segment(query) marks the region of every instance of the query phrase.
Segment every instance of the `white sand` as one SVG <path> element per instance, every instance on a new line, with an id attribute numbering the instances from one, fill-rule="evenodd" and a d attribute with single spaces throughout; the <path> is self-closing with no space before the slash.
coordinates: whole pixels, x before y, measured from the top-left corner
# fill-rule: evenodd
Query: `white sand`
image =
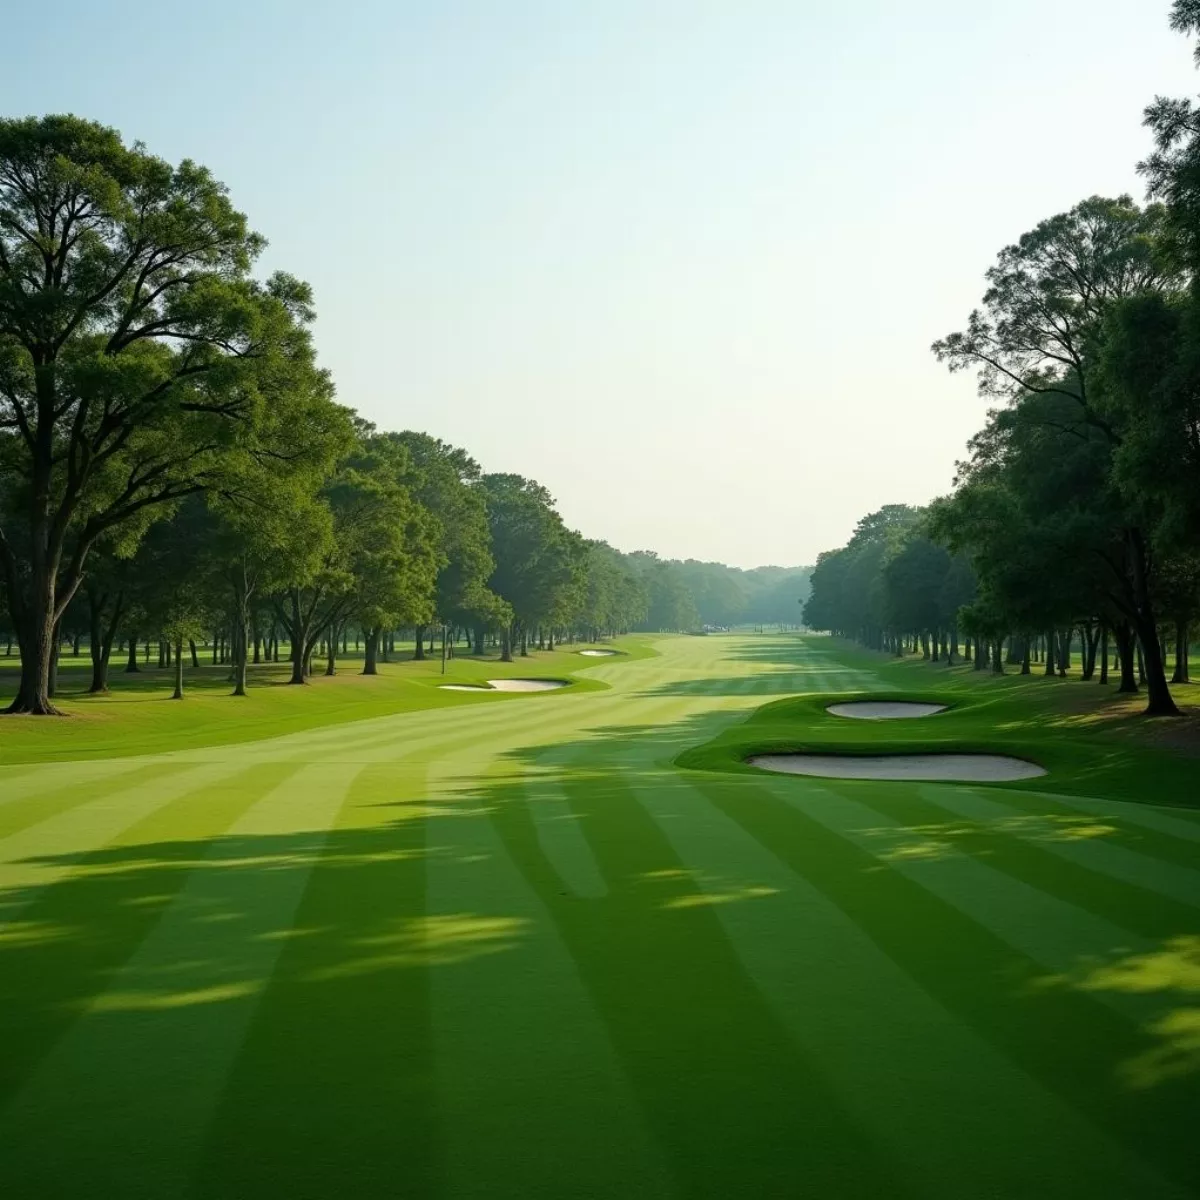
<path id="1" fill-rule="evenodd" d="M 882 756 L 851 756 L 787 754 L 755 756 L 747 760 L 750 764 L 772 772 L 834 778 L 893 780 L 944 780 L 968 782 L 987 782 L 1021 780 L 1046 775 L 1045 770 L 1034 763 L 1006 756 L 962 754 L 925 754 Z"/>
<path id="2" fill-rule="evenodd" d="M 509 692 L 537 692 L 558 689 L 567 686 L 568 681 L 547 679 L 519 679 L 510 678 L 489 680 L 479 685 L 439 685 L 439 689 L 467 692 L 486 692 L 490 691 Z"/>
<path id="3" fill-rule="evenodd" d="M 536 692 L 557 689 L 567 686 L 567 681 L 563 680 L 543 679 L 528 679 L 511 678 L 503 679 L 487 680 L 489 686 L 497 691 L 518 692 Z"/>
<path id="4" fill-rule="evenodd" d="M 602 657 L 615 656 L 620 652 L 606 649 L 585 649 L 578 652 L 583 656 Z"/>
<path id="5" fill-rule="evenodd" d="M 929 716 L 946 710 L 946 705 L 910 702 L 866 701 L 841 703 L 828 706 L 826 712 L 841 717 L 872 720 L 915 718 Z"/>

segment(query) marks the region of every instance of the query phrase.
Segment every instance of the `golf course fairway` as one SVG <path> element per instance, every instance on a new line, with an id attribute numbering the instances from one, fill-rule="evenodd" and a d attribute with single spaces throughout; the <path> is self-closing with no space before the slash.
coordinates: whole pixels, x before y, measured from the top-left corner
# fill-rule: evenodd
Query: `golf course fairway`
<path id="1" fill-rule="evenodd" d="M 654 640 L 655 655 L 597 660 L 579 670 L 608 687 L 451 703 L 255 741 L 74 761 L 65 721 L 61 760 L 0 767 L 0 1197 L 357 1197 L 713 1197 L 1156 1198 L 1200 1195 L 1200 814 L 1177 804 L 1198 764 L 1109 741 L 1105 767 L 1071 727 L 1018 729 L 1012 711 L 1075 685 L 928 675 L 930 694 L 899 693 L 886 660 L 815 637 L 728 635 Z M 868 750 L 886 739 L 886 748 L 1019 754 L 1045 765 L 1048 775 L 1011 786 L 849 781 L 765 775 L 742 765 L 752 752 Z M 929 721 L 844 721 L 823 707 L 877 694 L 952 705 Z"/>

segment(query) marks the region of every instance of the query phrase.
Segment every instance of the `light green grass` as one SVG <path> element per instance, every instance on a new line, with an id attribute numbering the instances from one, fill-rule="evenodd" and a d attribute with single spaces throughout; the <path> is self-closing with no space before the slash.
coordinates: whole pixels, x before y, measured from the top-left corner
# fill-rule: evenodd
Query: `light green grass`
<path id="1" fill-rule="evenodd" d="M 203 654 L 199 670 L 186 666 L 184 700 L 172 701 L 173 670 L 145 667 L 136 674 L 125 674 L 122 663 L 112 663 L 110 695 L 87 696 L 92 671 L 85 657 L 63 659 L 55 704 L 72 719 L 61 723 L 33 717 L 0 718 L 0 764 L 143 754 L 261 739 L 314 728 L 421 709 L 512 701 L 512 694 L 481 696 L 439 689 L 442 684 L 475 684 L 489 678 L 523 677 L 568 679 L 572 690 L 596 689 L 594 666 L 602 661 L 579 655 L 583 644 L 501 663 L 494 654 L 480 659 L 466 654 L 448 661 L 444 675 L 439 656 L 413 663 L 411 644 L 400 647 L 393 661 L 379 664 L 377 676 L 362 676 L 362 654 L 339 656 L 336 676 L 324 676 L 325 662 L 314 659 L 314 673 L 306 685 L 289 685 L 290 663 L 251 665 L 246 697 L 232 697 L 228 666 L 213 666 Z M 621 657 L 610 661 L 627 662 L 652 654 L 642 639 L 620 639 Z M 0 709 L 16 688 L 16 666 L 0 672 Z"/>
<path id="2" fill-rule="evenodd" d="M 484 698 L 159 754 L 0 766 L 0 1195 L 7 1197 L 945 1197 L 1186 1197 L 1200 1190 L 1193 1129 L 1200 1083 L 1200 814 L 1112 800 L 1132 786 L 1121 760 L 1092 763 L 1089 736 L 1138 760 L 1146 792 L 1191 766 L 1055 682 L 1042 692 L 880 660 L 823 639 L 769 635 L 664 639 L 657 655 L 587 663 L 592 690 Z M 763 736 L 829 743 L 931 736 L 836 721 L 814 698 L 889 690 L 919 695 L 949 690 L 976 738 L 1038 757 L 1062 747 L 1037 788 L 829 782 L 738 771 L 734 751 Z M 338 706 L 316 686 L 301 699 Z"/>

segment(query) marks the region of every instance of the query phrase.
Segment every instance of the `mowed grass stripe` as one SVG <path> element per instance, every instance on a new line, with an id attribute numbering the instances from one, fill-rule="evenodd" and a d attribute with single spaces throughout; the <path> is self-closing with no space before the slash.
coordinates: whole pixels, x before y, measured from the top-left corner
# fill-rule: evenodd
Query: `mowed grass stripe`
<path id="1" fill-rule="evenodd" d="M 330 1195 L 364 1188 L 367 1195 L 388 1193 L 402 1177 L 417 1195 L 433 1190 L 439 1162 L 430 1028 L 425 895 L 426 830 L 431 810 L 426 768 L 463 744 L 457 717 L 437 734 L 414 737 L 405 721 L 392 725 L 387 738 L 374 737 L 317 860 L 275 970 L 258 1006 L 212 1123 L 200 1169 L 200 1194 L 217 1197 L 282 1188 L 295 1194 Z M 536 728 L 536 713 L 525 710 L 515 728 Z"/>
<path id="2" fill-rule="evenodd" d="M 911 831 L 928 829 L 930 812 L 941 811 L 920 801 L 916 784 L 895 786 L 895 800 L 886 805 L 881 799 L 869 804 L 838 791 L 806 785 L 803 796 L 784 792 L 787 803 L 803 806 L 804 812 L 875 857 L 880 863 L 914 881 L 1008 943 L 1023 956 L 1051 972 L 1041 981 L 1046 986 L 1065 977 L 1081 959 L 1099 963 L 1120 955 L 1149 950 L 1151 944 L 1087 909 L 1060 899 L 978 857 L 963 853 L 950 841 L 939 841 Z M 1141 994 L 1096 993 L 1091 997 L 1138 1022 L 1156 1013 L 1159 1003 Z M 918 819 L 910 825 L 890 814 L 895 810 L 914 812 Z"/>
<path id="3" fill-rule="evenodd" d="M 31 767 L 0 768 L 0 814 L 4 814 L 8 807 L 19 801 L 31 800 L 65 791 L 78 793 L 97 784 L 102 784 L 145 766 L 147 760 L 117 759 L 43 764 Z"/>
<path id="4" fill-rule="evenodd" d="M 1157 808 L 1151 805 L 1131 805 L 1127 802 L 1038 792 L 1026 794 L 1033 798 L 1081 811 L 1118 819 L 1123 823 L 1143 829 L 1168 834 L 1171 838 L 1200 843 L 1200 810 L 1173 808 Z"/>
<path id="5" fill-rule="evenodd" d="M 507 740 L 462 751 L 431 769 L 429 799 L 438 815 L 431 820 L 427 863 L 427 927 L 444 1194 L 497 1197 L 620 1195 L 658 1197 L 673 1194 L 673 1186 L 570 950 L 546 912 L 545 902 L 498 833 L 501 803 L 525 811 L 521 762 L 511 754 L 520 747 Z M 564 735 L 560 726 L 539 730 L 538 741 Z"/>
<path id="6" fill-rule="evenodd" d="M 572 895 L 584 898 L 598 898 L 606 895 L 607 887 L 584 833 L 564 794 L 561 777 L 563 767 L 560 756 L 550 753 L 538 764 L 531 764 L 525 773 L 524 798 L 536 831 L 540 851 L 553 866 L 563 885 Z"/>
<path id="7" fill-rule="evenodd" d="M 1021 815 L 1038 817 L 1051 826 L 1057 825 L 1060 840 L 1098 837 L 1104 842 L 1190 869 L 1196 869 L 1200 861 L 1197 846 L 1200 841 L 1200 814 L 1192 815 L 1186 810 L 1171 810 L 1175 815 L 1143 805 L 1119 801 L 1110 802 L 1079 800 L 1072 797 L 1042 793 L 1003 792 L 1003 802 L 1019 810 Z"/>
<path id="8" fill-rule="evenodd" d="M 773 782 L 733 793 L 702 787 L 716 805 L 840 907 L 881 949 L 946 1008 L 1024 1070 L 1174 1182 L 1194 1190 L 1200 1186 L 1200 1164 L 1178 1136 L 1177 1115 L 1198 1102 L 1195 1078 L 1164 1076 L 1152 1090 L 1132 1091 L 1121 1076 L 1122 1065 L 1158 1048 L 1154 1037 L 1085 995 L 1050 985 L 1045 967 L 947 901 L 815 818 L 799 800 L 807 787 L 801 783 L 788 799 Z"/>
<path id="9" fill-rule="evenodd" d="M 1196 901 L 1186 893 L 1200 888 L 1200 873 L 1132 850 L 1105 844 L 1108 826 L 1098 826 L 1088 819 L 1087 826 L 1061 825 L 1052 813 L 998 803 L 995 790 L 984 794 L 968 789 L 930 787 L 920 789 L 921 800 L 907 799 L 899 815 L 911 823 L 909 827 L 1030 882 L 1039 889 L 1104 917 L 1143 937 L 1160 938 L 1197 928 Z M 1160 883 L 1159 872 L 1167 873 Z"/>
<path id="10" fill-rule="evenodd" d="M 292 929 L 280 933 L 280 956 L 223 1090 L 206 1142 L 199 1173 L 198 1195 L 215 1197 L 282 1194 L 301 1196 L 435 1195 L 437 1164 L 428 974 L 424 933 L 426 828 L 425 767 L 408 762 L 368 764 L 357 774 L 311 868 Z"/>
<path id="11" fill-rule="evenodd" d="M 1118 879 L 1100 869 L 1056 852 L 1054 825 L 1030 814 L 1031 821 L 1017 823 L 970 820 L 935 802 L 938 792 L 957 793 L 958 789 L 922 788 L 917 796 L 910 792 L 886 805 L 890 816 L 904 820 L 912 853 L 932 856 L 951 849 L 979 860 L 987 866 L 1021 880 L 1044 893 L 1102 918 L 1126 931 L 1125 946 L 1143 945 L 1195 929 L 1197 918 L 1193 907 L 1149 889 Z M 1035 831 L 1022 836 L 1021 830 L 1044 829 L 1049 831 L 1045 839 Z M 987 800 L 998 793 L 989 791 Z"/>
<path id="12" fill-rule="evenodd" d="M 0 1191 L 11 1195 L 76 1196 L 82 1179 L 93 1194 L 127 1197 L 185 1195 L 190 1189 L 206 1126 L 260 994 L 270 975 L 329 825 L 353 776 L 338 765 L 307 765 L 248 808 L 223 836 L 199 843 L 196 856 L 203 858 L 137 951 L 13 1099 L 0 1118 L 7 1145 L 0 1159 Z M 73 1130 L 69 1140 L 55 1136 L 62 1127 Z"/>
<path id="13" fill-rule="evenodd" d="M 144 760 L 128 765 L 126 770 L 97 778 L 86 784 L 59 786 L 47 788 L 39 794 L 27 795 L 0 806 L 0 844 L 8 837 L 61 813 L 109 797 L 114 797 L 143 783 L 170 776 L 181 770 L 177 764 Z"/>
<path id="14" fill-rule="evenodd" d="M 539 895 L 576 963 L 660 1145 L 668 1155 L 681 1195 L 695 1196 L 836 1194 L 904 1194 L 886 1157 L 847 1115 L 817 1068 L 802 1055 L 739 962 L 725 934 L 661 832 L 639 804 L 620 765 L 621 742 L 580 747 L 580 770 L 563 773 L 563 789 L 606 879 L 607 895 L 586 900 L 564 893 L 554 864 L 541 853 L 536 829 L 518 786 L 497 781 L 488 789 L 488 808 L 513 860 Z"/>
<path id="15" fill-rule="evenodd" d="M 52 886 L 40 887 L 31 898 L 3 896 L 22 910 L 0 931 L 0 1004 L 10 1036 L 0 1063 L 0 1105 L 5 1103 L 75 1021 L 85 1014 L 152 930 L 208 852 L 210 840 L 223 834 L 248 808 L 286 780 L 295 767 L 269 763 L 245 770 L 215 791 L 186 794 L 121 832 L 113 841 L 88 853 L 69 855 L 69 869 Z"/>
<path id="16" fill-rule="evenodd" d="M 710 783 L 703 789 L 674 775 L 649 773 L 637 787 L 638 798 L 670 841 L 701 894 L 695 902 L 711 905 L 743 964 L 793 1038 L 822 1069 L 843 1106 L 886 1148 L 917 1195 L 1058 1197 L 1102 1193 L 1114 1175 L 1126 1178 L 1142 1197 L 1182 1194 L 965 1025 L 890 959 L 844 911 L 715 806 L 705 793 L 717 789 L 734 805 L 743 783 Z"/>
<path id="17" fill-rule="evenodd" d="M 462 746 L 462 734 L 437 739 L 401 740 L 390 752 L 394 760 L 366 768 L 347 802 L 297 917 L 298 935 L 290 940 L 259 1009 L 223 1101 L 205 1157 L 205 1194 L 224 1195 L 238 1181 L 289 1180 L 297 1186 L 343 1190 L 350 1180 L 377 1192 L 402 1171 L 420 1195 L 437 1158 L 430 1140 L 438 1123 L 425 1060 L 429 1042 L 419 1014 L 427 1008 L 427 960 L 465 935 L 456 921 L 426 921 L 422 896 L 414 894 L 414 878 L 424 887 L 424 831 L 430 813 L 443 811 L 424 786 L 425 765 Z M 530 707 L 509 723 L 501 744 L 546 729 L 545 718 Z M 307 1154 L 315 1143 L 329 1147 L 315 1177 Z M 303 1117 L 296 1117 L 296 1095 L 304 1096 Z"/>
<path id="18" fill-rule="evenodd" d="M 249 764 L 233 761 L 182 768 L 162 778 L 157 774 L 117 793 L 91 800 L 26 827 L 0 841 L 0 916 L 10 921 L 19 909 L 33 900 L 39 888 L 49 886 L 70 875 L 80 857 L 118 838 L 126 830 L 176 800 L 215 788 L 249 768 Z"/>
<path id="19" fill-rule="evenodd" d="M 1047 851 L 1065 860 L 1131 885 L 1151 891 L 1193 908 L 1200 907 L 1200 871 L 1108 843 L 1102 837 L 1054 839 L 1046 836 L 1051 822 L 1031 819 L 1019 809 L 975 792 L 952 790 L 940 795 L 936 789 L 930 789 L 925 793 L 933 804 L 969 821 L 994 823 L 1003 835 L 1029 841 L 1039 840 Z"/>

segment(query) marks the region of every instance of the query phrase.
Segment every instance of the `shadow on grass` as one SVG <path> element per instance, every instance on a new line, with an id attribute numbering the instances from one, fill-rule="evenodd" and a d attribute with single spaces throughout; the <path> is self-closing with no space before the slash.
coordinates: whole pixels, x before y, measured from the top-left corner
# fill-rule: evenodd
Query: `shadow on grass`
<path id="1" fill-rule="evenodd" d="M 1106 964 L 1108 976 L 1080 971 L 1086 986 L 1045 986 L 1043 970 L 952 907 L 783 800 L 780 781 L 680 772 L 668 765 L 681 750 L 727 726 L 730 714 L 707 714 L 672 723 L 604 726 L 573 741 L 511 750 L 484 778 L 464 772 L 415 802 L 391 799 L 389 766 L 376 764 L 364 799 L 396 806 L 396 818 L 367 827 L 285 835 L 199 836 L 42 857 L 33 864 L 72 872 L 51 888 L 9 888 L 0 901 L 11 915 L 0 941 L 0 1001 L 9 1035 L 0 1070 L 0 1093 L 12 1099 L 82 1023 L 125 1065 L 112 1093 L 115 1115 L 79 1109 L 71 1089 L 56 1093 L 59 1109 L 18 1143 L 0 1177 L 34 1177 L 51 1157 L 71 1168 L 73 1122 L 130 1122 L 174 1103 L 174 1093 L 120 1090 L 137 1077 L 137 1047 L 169 1045 L 177 1057 L 170 1087 L 186 1089 L 195 1065 L 224 1045 L 219 1029 L 237 1027 L 202 1163 L 200 1194 L 338 1194 L 402 1177 L 415 1195 L 441 1188 L 432 977 L 489 957 L 537 980 L 542 969 L 528 923 L 502 900 L 431 913 L 426 889 L 430 871 L 451 860 L 473 896 L 488 896 L 498 863 L 459 838 L 460 821 L 484 822 L 537 903 L 533 910 L 564 946 L 682 1192 L 697 1195 L 904 1194 L 903 1170 L 860 1125 L 823 1069 L 794 1039 L 748 969 L 720 913 L 744 905 L 782 954 L 801 953 L 804 935 L 777 915 L 778 890 L 727 866 L 702 874 L 681 851 L 678 831 L 700 827 L 715 810 L 822 894 L 955 1018 L 1104 1130 L 1190 1189 L 1200 1187 L 1190 1124 L 1200 1096 L 1175 969 L 1162 989 L 1169 1008 L 1158 1027 L 1142 1030 L 1113 1015 L 1097 998 L 1103 984 L 1155 987 L 1154 959 Z M 520 1087 L 584 1086 L 593 1064 L 575 1064 L 553 992 L 512 1053 L 544 1063 Z M 477 1020 L 495 1010 L 499 1037 L 515 1025 L 481 975 Z M 112 1145 L 114 1162 L 134 1152 L 152 1163 L 158 1148 L 144 1136 Z M 582 1136 L 578 1130 L 528 1129 L 531 1146 Z M 897 1043 L 895 1058 L 877 1069 L 899 1072 L 921 1046 Z M 577 888 L 583 861 L 600 882 L 589 895 Z M 810 962 L 813 971 L 838 973 L 833 959 Z M 511 1119 L 520 1122 L 521 1092 L 514 1083 Z M 499 1137 L 483 1122 L 467 1139 Z M 887 997 L 869 1018 L 886 1020 Z"/>

